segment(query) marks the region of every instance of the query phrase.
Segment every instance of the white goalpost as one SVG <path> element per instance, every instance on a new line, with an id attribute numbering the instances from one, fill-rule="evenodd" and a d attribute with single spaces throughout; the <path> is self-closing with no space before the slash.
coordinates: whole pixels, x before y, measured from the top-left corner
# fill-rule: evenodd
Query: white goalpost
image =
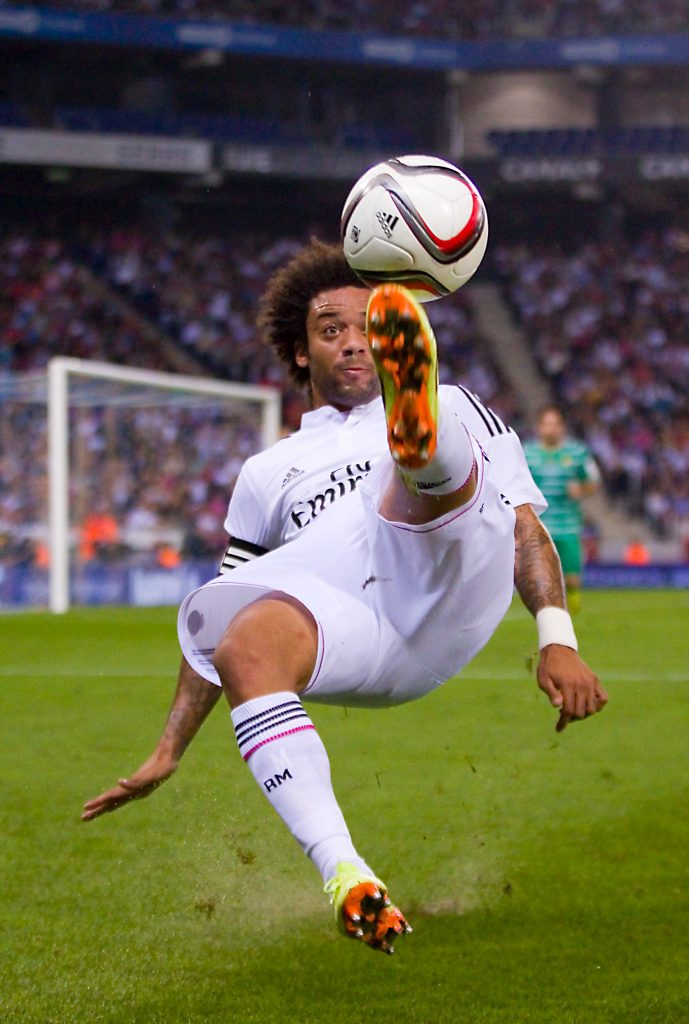
<path id="1" fill-rule="evenodd" d="M 70 448 L 74 446 L 74 429 L 70 424 L 70 412 L 76 406 L 91 407 L 100 402 L 100 408 L 146 410 L 155 405 L 157 420 L 161 422 L 176 409 L 181 411 L 177 433 L 188 440 L 193 428 L 184 423 L 184 417 L 196 417 L 199 430 L 208 432 L 208 418 L 213 422 L 213 440 L 217 450 L 222 429 L 218 424 L 225 409 L 229 409 L 232 420 L 230 427 L 240 433 L 242 454 L 271 445 L 280 437 L 281 399 L 276 388 L 137 369 L 100 362 L 58 356 L 50 361 L 47 374 L 47 460 L 48 494 L 49 605 L 53 613 L 64 613 L 70 605 L 71 552 L 74 546 L 74 533 L 70 511 Z M 184 461 L 182 454 L 168 457 L 180 463 Z M 72 394 L 75 382 L 79 385 L 76 396 Z M 112 462 L 121 462 L 123 457 L 116 455 Z M 117 433 L 117 428 L 110 425 L 110 434 Z"/>

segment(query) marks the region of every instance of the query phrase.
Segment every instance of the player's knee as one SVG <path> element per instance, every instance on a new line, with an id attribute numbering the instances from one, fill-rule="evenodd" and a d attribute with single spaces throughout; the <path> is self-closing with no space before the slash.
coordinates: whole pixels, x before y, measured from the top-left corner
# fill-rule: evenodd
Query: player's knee
<path id="1" fill-rule="evenodd" d="M 306 609 L 280 599 L 266 599 L 246 607 L 234 618 L 214 652 L 213 663 L 232 706 L 275 690 L 301 690 L 311 676 L 317 653 L 317 627 Z"/>
<path id="2" fill-rule="evenodd" d="M 260 666 L 260 660 L 251 656 L 251 652 L 244 647 L 243 631 L 235 629 L 232 623 L 219 643 L 213 655 L 213 664 L 221 681 L 224 690 L 234 705 L 233 698 L 240 695 L 242 684 L 247 685 L 254 677 Z"/>
<path id="3" fill-rule="evenodd" d="M 213 655 L 213 663 L 232 707 L 261 694 L 265 680 L 273 673 L 273 667 L 268 653 L 262 649 L 260 636 L 238 616 L 238 620 L 233 621 L 218 645 Z"/>

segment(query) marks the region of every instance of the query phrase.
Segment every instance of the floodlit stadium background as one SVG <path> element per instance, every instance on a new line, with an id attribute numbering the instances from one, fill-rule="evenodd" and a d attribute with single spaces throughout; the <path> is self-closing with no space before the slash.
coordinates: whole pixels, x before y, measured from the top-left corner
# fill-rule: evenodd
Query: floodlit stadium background
<path id="1" fill-rule="evenodd" d="M 0 2 L 0 716 L 5 729 L 0 747 L 1 1019 L 8 1024 L 351 1024 L 380 1018 L 423 1024 L 683 1024 L 689 1019 L 687 856 L 687 667 L 689 304 L 689 21 L 684 0 L 290 0 L 79 0 L 34 7 Z M 226 709 L 212 714 L 173 778 L 150 797 L 87 825 L 78 821 L 82 804 L 140 765 L 161 734 L 179 661 L 174 603 L 190 572 L 210 572 L 225 544 L 221 525 L 234 477 L 259 435 L 257 409 L 112 386 L 75 384 L 70 421 L 71 598 L 75 607 L 63 617 L 37 610 L 48 594 L 46 363 L 54 355 L 279 387 L 285 429 L 296 426 L 304 402 L 256 343 L 252 314 L 265 277 L 313 233 L 335 240 L 342 199 L 362 169 L 391 154 L 426 150 L 464 165 L 483 190 L 492 222 L 489 254 L 475 281 L 453 298 L 430 307 L 447 380 L 461 379 L 527 435 L 534 408 L 550 395 L 565 404 L 573 427 L 593 446 L 606 479 L 606 496 L 587 505 L 587 590 L 576 626 L 583 652 L 611 694 L 605 713 L 556 735 L 555 716 L 524 667 L 534 643 L 533 622 L 518 600 L 491 642 L 466 672 L 425 700 L 385 712 L 314 707 L 312 714 L 330 755 L 334 784 L 358 845 L 378 868 L 415 929 L 390 960 L 339 937 L 312 867 L 255 787 L 233 745 Z M 620 566 L 625 542 L 638 535 L 652 551 L 650 568 Z"/>
<path id="2" fill-rule="evenodd" d="M 0 331 L 0 527 L 1 603 L 44 603 L 47 566 L 45 429 L 37 408 L 13 404 L 17 375 L 40 372 L 53 354 L 278 386 L 282 391 L 285 428 L 297 425 L 304 402 L 256 339 L 252 316 L 265 277 L 312 234 L 335 240 L 341 204 L 351 184 L 368 165 L 399 152 L 431 152 L 459 162 L 480 185 L 491 215 L 490 253 L 475 280 L 454 299 L 431 308 L 447 380 L 461 379 L 528 437 L 536 407 L 550 397 L 564 404 L 573 429 L 591 445 L 605 477 L 605 493 L 587 507 L 588 585 L 685 585 L 689 538 L 689 235 L 685 197 L 689 168 L 689 44 L 684 3 L 489 1 L 461 7 L 445 2 L 283 4 L 75 0 L 36 8 L 6 3 L 0 7 L 0 281 L 2 288 Z M 214 555 L 223 542 L 218 523 L 243 454 L 254 445 L 250 425 L 230 442 L 224 460 L 215 446 L 194 458 L 185 477 L 172 464 L 189 464 L 189 436 L 176 413 L 156 415 L 170 452 L 160 481 L 150 420 L 134 413 L 107 434 L 101 409 L 74 427 L 70 534 L 75 570 L 95 559 L 83 537 L 85 514 L 96 504 L 115 521 L 116 545 L 105 544 L 110 562 L 175 572 L 180 560 Z M 651 569 L 615 569 L 630 538 L 642 538 L 652 554 Z M 85 601 L 128 599 L 132 586 L 112 586 L 80 588 Z"/>

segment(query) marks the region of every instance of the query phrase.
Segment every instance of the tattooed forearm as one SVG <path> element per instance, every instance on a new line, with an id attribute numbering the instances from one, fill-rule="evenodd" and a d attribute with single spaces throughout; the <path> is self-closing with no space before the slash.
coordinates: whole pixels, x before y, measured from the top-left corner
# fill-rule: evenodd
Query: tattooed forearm
<path id="1" fill-rule="evenodd" d="M 550 535 L 540 522 L 530 505 L 522 505 L 516 508 L 515 539 L 515 586 L 526 608 L 535 616 L 540 609 L 550 605 L 566 609 L 566 595 L 560 560 Z"/>
<path id="2" fill-rule="evenodd" d="M 168 746 L 176 759 L 180 758 L 221 696 L 223 689 L 208 682 L 191 669 L 187 662 L 183 661 L 180 670 L 177 687 L 161 742 Z"/>

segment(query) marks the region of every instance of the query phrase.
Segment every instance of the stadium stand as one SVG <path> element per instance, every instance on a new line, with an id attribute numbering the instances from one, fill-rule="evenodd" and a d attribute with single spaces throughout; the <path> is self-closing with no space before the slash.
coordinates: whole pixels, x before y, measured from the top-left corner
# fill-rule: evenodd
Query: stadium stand
<path id="1" fill-rule="evenodd" d="M 687 324 L 689 305 L 685 284 L 689 270 L 689 236 L 683 231 L 671 227 L 661 231 L 647 231 L 637 238 L 622 235 L 603 243 L 591 241 L 566 253 L 560 245 L 504 245 L 493 256 L 511 306 L 532 342 L 541 369 L 552 384 L 571 421 L 589 443 L 603 469 L 610 494 L 630 514 L 643 516 L 659 538 L 689 533 L 689 339 Z"/>
<path id="2" fill-rule="evenodd" d="M 0 285 L 3 295 L 3 311 L 0 323 L 0 371 L 21 372 L 43 368 L 52 354 L 102 359 L 151 368 L 178 369 L 167 350 L 143 333 L 135 312 L 154 324 L 158 331 L 206 372 L 232 380 L 276 385 L 292 393 L 286 374 L 256 337 L 254 323 L 256 304 L 266 277 L 301 246 L 298 237 L 272 239 L 261 233 L 233 236 L 196 235 L 137 227 L 107 229 L 81 224 L 70 240 L 15 231 L 0 239 Z M 449 304 L 435 305 L 431 311 L 443 357 L 443 371 L 447 380 L 462 380 L 511 421 L 515 415 L 514 399 L 505 388 L 498 371 L 479 344 L 468 291 Z M 107 295 L 95 295 L 91 274 L 104 281 L 129 304 L 129 315 Z"/>
<path id="3" fill-rule="evenodd" d="M 271 25 L 289 28 L 342 31 L 372 31 L 393 34 L 460 39 L 592 37 L 610 34 L 658 33 L 659 34 L 687 33 L 686 6 L 683 0 L 538 0 L 476 0 L 470 5 L 459 5 L 448 0 L 385 0 L 375 3 L 370 0 L 356 0 L 346 5 L 330 0 L 301 0 L 289 3 L 264 0 L 255 3 L 247 0 L 91 0 L 51 0 L 41 6 L 61 10 L 102 12 L 196 19 L 224 20 L 246 25 Z"/>
<path id="4" fill-rule="evenodd" d="M 689 340 L 686 323 L 689 304 L 682 283 L 689 273 L 689 239 L 682 231 L 646 232 L 637 240 L 621 237 L 607 244 L 590 242 L 565 255 L 560 245 L 503 245 L 494 250 L 493 261 L 509 303 L 532 344 L 540 369 L 553 386 L 575 428 L 585 436 L 601 465 L 610 495 L 629 515 L 642 515 L 659 538 L 689 534 Z M 228 379 L 276 385 L 284 390 L 286 427 L 295 428 L 305 404 L 271 354 L 257 339 L 254 324 L 256 302 L 266 276 L 300 246 L 296 237 L 268 241 L 264 234 L 242 235 L 232 239 L 135 228 L 109 230 L 81 225 L 71 244 L 58 236 L 9 232 L 0 242 L 0 374 L 43 369 L 52 354 L 66 354 L 163 369 L 176 369 L 170 350 L 186 353 L 202 371 Z M 524 429 L 525 419 L 501 374 L 478 337 L 469 288 L 449 302 L 429 306 L 440 348 L 445 381 L 458 380 L 484 397 L 503 418 Z M 141 321 L 152 323 L 157 335 L 142 331 Z M 103 293 L 93 288 L 94 278 L 106 284 Z M 155 340 L 156 335 L 167 340 L 169 351 Z"/>
<path id="5" fill-rule="evenodd" d="M 12 229 L 0 238 L 0 374 L 42 370 L 51 356 L 60 355 L 100 359 L 154 369 L 171 369 L 171 359 L 164 346 L 152 339 L 134 314 L 96 288 L 87 267 L 79 262 L 66 243 L 55 235 Z"/>
<path id="6" fill-rule="evenodd" d="M 188 114 L 169 112 L 149 112 L 140 110 L 58 107 L 55 112 L 55 127 L 71 131 L 81 131 L 146 135 L 179 136 L 195 137 L 218 141 L 265 143 L 284 145 L 294 144 L 297 140 L 289 126 L 277 120 L 238 115 Z"/>

